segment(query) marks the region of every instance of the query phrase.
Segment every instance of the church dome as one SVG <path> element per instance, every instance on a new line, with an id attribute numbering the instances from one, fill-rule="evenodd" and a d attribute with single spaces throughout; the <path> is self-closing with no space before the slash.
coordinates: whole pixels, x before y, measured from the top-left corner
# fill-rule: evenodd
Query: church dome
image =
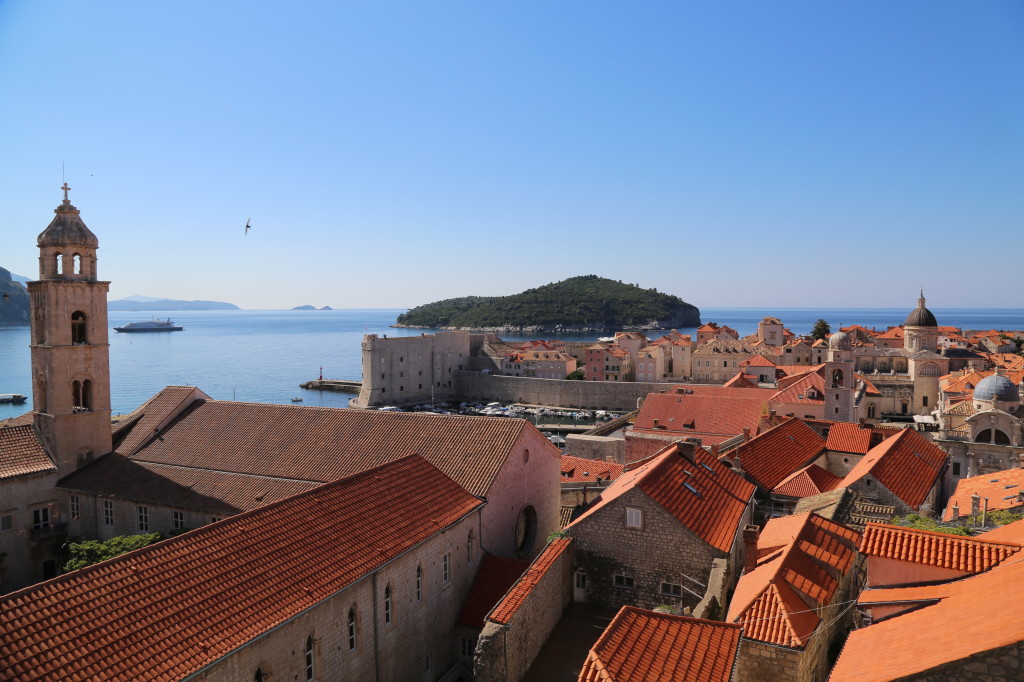
<path id="1" fill-rule="evenodd" d="M 906 319 L 905 326 L 928 327 L 937 327 L 937 321 L 932 312 L 925 307 L 925 299 L 922 292 L 918 302 L 918 306 L 910 314 Z"/>
<path id="2" fill-rule="evenodd" d="M 37 238 L 38 247 L 57 246 L 80 246 L 90 248 L 98 248 L 98 239 L 84 223 L 80 216 L 80 211 L 69 202 L 66 191 L 68 189 L 65 183 L 65 200 L 54 211 L 56 215 L 49 225 Z"/>
<path id="3" fill-rule="evenodd" d="M 1019 396 L 1018 388 L 1011 380 L 1004 376 L 996 374 L 984 378 L 978 383 L 974 391 L 974 400 L 993 400 L 1001 402 L 1019 402 Z"/>
<path id="4" fill-rule="evenodd" d="M 829 348 L 832 350 L 837 350 L 846 351 L 851 350 L 851 341 L 849 336 L 845 333 L 840 331 L 833 334 L 829 337 Z"/>

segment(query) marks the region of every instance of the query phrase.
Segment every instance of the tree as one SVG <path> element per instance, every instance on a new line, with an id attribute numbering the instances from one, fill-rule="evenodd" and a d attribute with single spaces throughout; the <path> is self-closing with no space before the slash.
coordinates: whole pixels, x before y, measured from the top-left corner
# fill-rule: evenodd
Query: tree
<path id="1" fill-rule="evenodd" d="M 578 368 L 564 377 L 568 380 L 585 380 L 585 372 L 584 368 Z"/>
<path id="2" fill-rule="evenodd" d="M 65 572 L 79 569 L 158 542 L 164 538 L 160 533 L 143 534 L 113 537 L 106 541 L 90 540 L 79 542 L 68 542 L 67 547 L 69 558 L 64 567 Z"/>
<path id="3" fill-rule="evenodd" d="M 831 333 L 831 329 L 829 324 L 824 318 L 819 318 L 815 323 L 811 333 L 811 337 L 816 340 L 825 340 Z"/>

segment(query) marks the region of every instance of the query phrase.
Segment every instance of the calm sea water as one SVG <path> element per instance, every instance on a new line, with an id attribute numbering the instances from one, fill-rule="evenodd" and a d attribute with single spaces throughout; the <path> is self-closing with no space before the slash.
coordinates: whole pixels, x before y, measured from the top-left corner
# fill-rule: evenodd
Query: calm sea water
<path id="1" fill-rule="evenodd" d="M 128 334 L 110 332 L 111 396 L 113 412 L 128 413 L 166 385 L 195 385 L 216 399 L 290 404 L 293 397 L 302 397 L 304 405 L 346 407 L 351 396 L 347 394 L 301 390 L 298 384 L 318 377 L 322 365 L 324 378 L 359 379 L 361 372 L 360 342 L 364 333 L 412 336 L 423 332 L 388 328 L 402 310 L 386 309 L 362 309 L 326 311 L 267 311 L 253 310 L 178 312 L 170 316 L 186 330 L 180 333 Z M 808 333 L 818 318 L 826 318 L 834 329 L 851 324 L 881 328 L 902 323 L 910 309 L 801 309 L 717 308 L 702 310 L 702 319 L 730 326 L 742 334 L 753 333 L 763 316 L 774 315 L 796 334 Z M 28 327 L 0 327 L 0 393 L 21 393 L 30 396 L 30 402 L 23 406 L 0 405 L 0 419 L 22 413 L 32 405 Z M 1024 329 L 1024 309 L 932 309 L 940 324 L 972 329 Z M 110 311 L 110 328 L 132 321 L 150 319 L 150 313 Z M 592 340 L 594 336 L 566 335 L 565 340 Z M 695 333 L 695 328 L 679 329 L 684 333 Z M 531 338 L 507 336 L 509 340 Z M 153 313 L 164 318 L 167 313 Z"/>

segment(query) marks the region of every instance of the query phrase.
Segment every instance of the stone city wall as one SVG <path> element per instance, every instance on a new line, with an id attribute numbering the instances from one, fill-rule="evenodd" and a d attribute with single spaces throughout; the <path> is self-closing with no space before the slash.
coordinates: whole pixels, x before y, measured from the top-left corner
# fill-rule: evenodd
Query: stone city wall
<path id="1" fill-rule="evenodd" d="M 653 382 L 593 382 L 502 376 L 462 372 L 455 376 L 454 394 L 461 400 L 493 401 L 539 405 L 611 410 L 623 412 L 637 409 L 638 405 L 649 393 L 669 390 L 672 384 Z"/>
<path id="2" fill-rule="evenodd" d="M 608 461 L 620 463 L 625 462 L 625 439 L 579 434 L 567 434 L 566 439 L 565 454 L 585 459 Z"/>

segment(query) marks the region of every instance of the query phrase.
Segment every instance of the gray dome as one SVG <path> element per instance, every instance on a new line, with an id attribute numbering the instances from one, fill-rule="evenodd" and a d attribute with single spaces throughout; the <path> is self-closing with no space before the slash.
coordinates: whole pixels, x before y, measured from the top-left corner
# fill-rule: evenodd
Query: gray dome
<path id="1" fill-rule="evenodd" d="M 37 238 L 38 247 L 55 246 L 80 246 L 90 248 L 98 248 L 98 239 L 87 227 L 82 220 L 78 209 L 65 200 L 55 211 L 56 215 L 49 225 Z"/>
<path id="2" fill-rule="evenodd" d="M 918 302 L 918 307 L 912 311 L 905 321 L 905 326 L 928 327 L 937 327 L 937 321 L 932 312 L 925 307 L 925 299 L 922 292 Z"/>
<path id="3" fill-rule="evenodd" d="M 840 331 L 833 334 L 829 337 L 829 348 L 832 350 L 839 350 L 846 351 L 851 350 L 851 341 L 849 336 L 845 333 Z"/>
<path id="4" fill-rule="evenodd" d="M 1004 376 L 996 374 L 984 378 L 977 385 L 974 391 L 974 398 L 977 400 L 994 400 L 1002 402 L 1019 402 L 1019 396 L 1018 388 L 1011 380 Z"/>

